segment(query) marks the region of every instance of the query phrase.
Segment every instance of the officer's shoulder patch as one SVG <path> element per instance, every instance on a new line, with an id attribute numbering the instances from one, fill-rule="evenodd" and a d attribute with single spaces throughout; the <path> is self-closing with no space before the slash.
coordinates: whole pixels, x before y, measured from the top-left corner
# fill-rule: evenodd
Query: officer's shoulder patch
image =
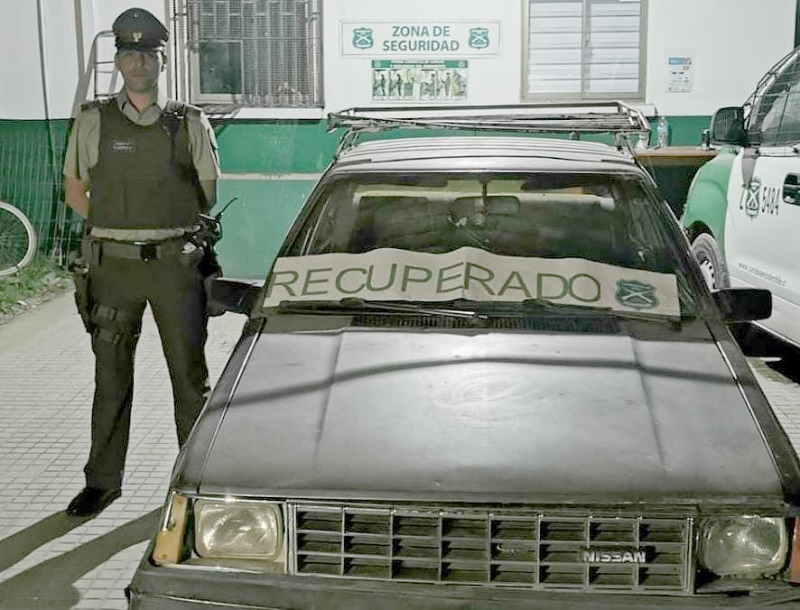
<path id="1" fill-rule="evenodd" d="M 81 105 L 81 111 L 86 111 L 95 109 L 99 109 L 109 104 L 114 98 L 106 98 L 102 99 L 98 99 L 92 100 Z"/>
<path id="2" fill-rule="evenodd" d="M 186 114 L 195 117 L 199 117 L 202 113 L 202 109 L 196 105 L 186 104 Z"/>
<path id="3" fill-rule="evenodd" d="M 186 116 L 199 117 L 202 111 L 199 107 L 191 104 L 174 100 L 169 100 L 165 108 L 165 111 L 174 112 L 180 116 Z"/>
<path id="4" fill-rule="evenodd" d="M 199 113 L 203 110 L 198 106 L 191 104 L 186 103 L 186 106 L 188 110 Z"/>

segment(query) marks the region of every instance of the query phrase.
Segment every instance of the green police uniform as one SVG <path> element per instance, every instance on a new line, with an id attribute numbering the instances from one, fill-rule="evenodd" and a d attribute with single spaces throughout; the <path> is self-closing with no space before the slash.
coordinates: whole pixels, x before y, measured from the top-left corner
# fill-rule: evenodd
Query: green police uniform
<path id="1" fill-rule="evenodd" d="M 207 322 L 203 275 L 199 268 L 204 252 L 190 237 L 197 228 L 197 213 L 207 210 L 200 182 L 219 178 L 215 139 L 208 120 L 199 109 L 159 97 L 154 104 L 140 111 L 131 103 L 123 89 L 115 98 L 86 105 L 75 121 L 68 144 L 64 173 L 90 185 L 89 293 L 92 306 L 90 328 L 96 361 L 91 450 L 85 469 L 87 487 L 67 511 L 77 515 L 95 514 L 120 493 L 127 450 L 133 392 L 134 357 L 144 309 L 149 303 L 159 331 L 173 389 L 175 416 L 179 445 L 184 443 L 210 391 L 204 350 Z M 129 9 L 113 23 L 118 49 L 161 50 L 169 37 L 165 28 L 155 17 L 141 9 Z M 103 496 L 87 496 L 87 491 L 103 492 Z"/>

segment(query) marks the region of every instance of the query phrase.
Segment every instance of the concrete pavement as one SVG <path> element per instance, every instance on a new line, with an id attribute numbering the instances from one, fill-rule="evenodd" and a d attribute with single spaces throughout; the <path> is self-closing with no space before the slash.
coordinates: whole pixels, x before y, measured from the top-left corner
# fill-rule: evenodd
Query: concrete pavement
<path id="1" fill-rule="evenodd" d="M 137 351 L 134 400 L 130 444 L 122 496 L 96 519 L 85 522 L 65 516 L 63 509 L 84 484 L 82 469 L 88 453 L 94 365 L 90 344 L 69 292 L 0 326 L 0 608 L 18 610 L 88 608 L 111 610 L 127 608 L 123 593 L 155 527 L 177 451 L 177 442 L 172 412 L 171 388 L 155 325 L 148 309 Z M 207 351 L 212 382 L 219 376 L 245 322 L 244 316 L 228 314 L 210 320 Z"/>

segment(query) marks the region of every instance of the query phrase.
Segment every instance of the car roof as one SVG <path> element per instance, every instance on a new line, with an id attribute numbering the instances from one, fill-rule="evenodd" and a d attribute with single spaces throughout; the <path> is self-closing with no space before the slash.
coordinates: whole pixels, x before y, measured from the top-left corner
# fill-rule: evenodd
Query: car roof
<path id="1" fill-rule="evenodd" d="M 450 171 L 483 169 L 494 171 L 626 171 L 642 172 L 631 156 L 603 143 L 527 136 L 433 136 L 429 137 L 406 137 L 361 142 L 340 152 L 331 171 L 354 172 L 358 171 L 427 170 Z"/>

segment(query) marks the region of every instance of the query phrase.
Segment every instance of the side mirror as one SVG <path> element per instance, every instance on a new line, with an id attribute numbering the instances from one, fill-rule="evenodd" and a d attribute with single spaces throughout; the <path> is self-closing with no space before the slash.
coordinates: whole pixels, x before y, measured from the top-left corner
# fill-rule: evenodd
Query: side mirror
<path id="1" fill-rule="evenodd" d="M 728 322 L 742 322 L 765 319 L 771 316 L 772 310 L 772 295 L 770 291 L 765 289 L 745 288 L 730 288 L 718 290 L 712 293 L 715 302 L 719 308 L 724 320 Z"/>
<path id="2" fill-rule="evenodd" d="M 713 144 L 728 144 L 742 146 L 747 145 L 747 134 L 744 125 L 744 110 L 740 107 L 725 107 L 720 109 L 713 115 L 710 126 L 710 139 Z"/>
<path id="3" fill-rule="evenodd" d="M 258 302 L 264 281 L 255 281 L 237 280 L 220 277 L 214 279 L 211 284 L 210 299 L 214 305 L 225 311 L 249 315 Z"/>

